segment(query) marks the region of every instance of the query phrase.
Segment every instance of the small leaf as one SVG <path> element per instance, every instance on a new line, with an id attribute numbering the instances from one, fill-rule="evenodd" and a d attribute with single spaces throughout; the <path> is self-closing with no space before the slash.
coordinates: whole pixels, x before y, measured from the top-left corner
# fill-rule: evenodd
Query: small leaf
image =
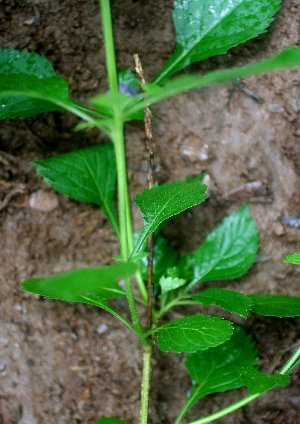
<path id="1" fill-rule="evenodd" d="M 105 267 L 96 267 L 76 269 L 50 277 L 29 279 L 25 281 L 21 284 L 21 288 L 26 291 L 53 299 L 59 299 L 71 302 L 82 302 L 82 295 L 92 295 L 98 297 L 102 300 L 119 297 L 125 297 L 126 293 L 116 284 L 116 279 L 132 274 L 137 270 L 136 264 L 117 264 Z M 92 302 L 83 302 L 86 303 Z"/>
<path id="2" fill-rule="evenodd" d="M 188 179 L 184 181 L 178 181 L 174 183 L 169 183 L 159 186 L 156 184 L 149 190 L 147 187 L 142 194 L 137 194 L 134 201 L 141 210 L 144 220 L 144 227 L 140 234 L 140 236 L 133 252 L 136 253 L 142 246 L 147 237 L 164 221 L 173 216 L 178 214 L 186 209 L 201 203 L 206 199 L 205 193 L 207 189 L 207 186 L 202 184 L 203 176 L 192 179 Z"/>
<path id="3" fill-rule="evenodd" d="M 178 319 L 162 326 L 157 329 L 158 333 L 158 344 L 160 349 L 165 352 L 172 350 L 176 352 L 187 352 L 189 353 L 210 348 L 223 343 L 231 337 L 233 326 L 233 324 L 220 318 L 204 315 L 195 315 Z"/>
<path id="4" fill-rule="evenodd" d="M 247 318 L 248 313 L 251 309 L 253 303 L 250 298 L 246 295 L 235 291 L 218 288 L 213 288 L 201 292 L 201 293 L 192 296 L 192 298 L 202 303 L 206 306 L 213 304 L 217 305 L 229 311 L 230 312 L 234 312 L 244 318 Z"/>
<path id="5" fill-rule="evenodd" d="M 283 295 L 271 294 L 253 294 L 247 296 L 252 300 L 253 304 L 251 308 L 252 312 L 260 314 L 265 316 L 286 317 L 291 317 L 300 316 L 300 297 Z"/>
<path id="6" fill-rule="evenodd" d="M 169 291 L 174 290 L 182 286 L 186 283 L 186 280 L 178 278 L 178 277 L 175 278 L 162 276 L 159 281 L 159 284 L 161 288 L 161 290 L 163 294 Z"/>
<path id="7" fill-rule="evenodd" d="M 185 361 L 186 366 L 193 383 L 193 389 L 186 403 L 178 417 L 177 422 L 181 420 L 187 411 L 197 400 L 206 395 L 211 393 L 222 392 L 238 388 L 243 385 L 239 372 L 240 367 L 254 365 L 258 362 L 257 353 L 254 344 L 250 335 L 246 335 L 245 330 L 238 326 L 234 326 L 234 330 L 232 336 L 229 340 L 222 344 L 204 351 L 198 351 L 189 355 Z"/>
<path id="8" fill-rule="evenodd" d="M 129 69 L 124 69 L 126 70 L 123 70 L 118 73 L 118 77 L 119 91 L 131 97 L 133 97 L 139 94 L 140 90 L 140 85 L 139 81 L 133 72 Z"/>
<path id="9" fill-rule="evenodd" d="M 113 145 L 110 143 L 106 143 L 63 154 L 55 157 L 40 161 L 33 162 L 37 167 L 37 173 L 42 175 L 52 188 L 65 195 L 77 200 L 98 204 L 103 210 L 105 214 L 109 219 L 117 235 L 119 235 L 118 223 L 116 214 L 113 203 L 116 186 L 116 165 Z"/>
<path id="10" fill-rule="evenodd" d="M 186 66 L 209 57 L 226 53 L 228 49 L 256 36 L 264 31 L 273 20 L 273 16 L 279 8 L 280 0 L 261 0 L 257 1 L 241 0 L 210 0 L 210 2 L 194 0 L 177 0 L 174 4 L 173 18 L 176 31 L 176 40 L 177 46 L 175 51 L 161 71 L 154 79 L 153 83 L 160 83 L 167 79 L 176 71 L 181 69 Z"/>
<path id="11" fill-rule="evenodd" d="M 300 264 L 300 252 L 296 252 L 296 253 L 289 255 L 288 254 L 284 260 L 283 258 L 283 262 L 296 264 Z"/>
<path id="12" fill-rule="evenodd" d="M 234 212 L 228 217 L 224 219 L 221 225 L 220 225 L 208 235 L 204 243 L 194 253 L 183 256 L 179 264 L 179 268 L 184 279 L 191 269 L 193 273 L 192 281 L 189 284 L 189 290 L 200 281 L 206 281 L 220 279 L 233 279 L 245 274 L 254 262 L 258 245 L 258 230 L 256 229 L 255 222 L 251 217 L 248 204 L 244 204 L 238 212 Z"/>
<path id="13" fill-rule="evenodd" d="M 168 268 L 172 267 L 176 264 L 178 257 L 178 253 L 174 249 L 167 239 L 165 239 L 161 233 L 159 233 L 154 236 L 153 262 L 153 277 L 154 287 L 155 291 L 156 291 L 160 277 L 165 274 Z M 143 257 L 141 263 L 140 270 L 144 281 L 148 281 L 147 264 L 147 257 Z M 134 235 L 134 239 L 135 243 L 138 240 L 140 232 L 136 232 Z M 139 253 L 133 255 L 130 260 L 139 254 Z M 144 247 L 142 247 L 146 249 L 146 242 Z"/>
<path id="14" fill-rule="evenodd" d="M 240 373 L 242 379 L 244 383 L 247 387 L 249 391 L 250 395 L 258 394 L 259 393 L 261 394 L 267 391 L 272 389 L 277 386 L 283 387 L 287 384 L 289 380 L 289 376 L 285 375 L 278 374 L 272 375 L 267 375 L 260 371 L 256 368 L 252 368 L 246 367 Z"/>
<path id="15" fill-rule="evenodd" d="M 106 417 L 103 417 L 97 421 L 97 424 L 126 424 L 126 422 L 119 419 Z"/>

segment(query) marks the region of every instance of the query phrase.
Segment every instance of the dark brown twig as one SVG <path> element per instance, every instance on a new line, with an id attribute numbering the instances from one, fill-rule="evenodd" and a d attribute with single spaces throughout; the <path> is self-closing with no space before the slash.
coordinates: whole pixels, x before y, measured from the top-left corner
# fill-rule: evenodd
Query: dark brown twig
<path id="1" fill-rule="evenodd" d="M 147 160 L 148 164 L 148 188 L 151 189 L 154 183 L 153 171 L 154 167 L 153 134 L 152 135 L 151 115 L 152 117 L 151 111 L 148 105 L 144 109 L 145 135 L 145 141 L 148 152 L 148 156 Z M 148 283 L 147 287 L 148 297 L 147 320 L 147 325 L 148 329 L 151 329 L 152 323 L 152 319 L 153 291 L 153 260 L 154 238 L 154 233 L 151 233 L 147 239 L 148 257 Z M 142 90 L 145 91 L 144 88 L 145 81 L 143 71 L 139 57 L 136 53 L 134 56 L 136 71 L 139 76 L 141 83 Z"/>

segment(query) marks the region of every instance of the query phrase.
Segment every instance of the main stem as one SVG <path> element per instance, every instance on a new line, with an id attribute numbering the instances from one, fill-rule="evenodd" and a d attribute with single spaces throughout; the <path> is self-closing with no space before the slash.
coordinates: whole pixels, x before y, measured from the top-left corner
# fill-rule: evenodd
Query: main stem
<path id="1" fill-rule="evenodd" d="M 129 201 L 125 156 L 123 120 L 122 111 L 119 105 L 116 105 L 114 109 L 114 127 L 111 136 L 114 143 L 116 158 L 118 185 L 119 217 L 121 253 L 122 261 L 127 262 L 129 257 L 128 250 L 132 248 L 133 243 L 130 207 Z M 151 369 L 152 345 L 146 337 L 138 315 L 134 298 L 131 282 L 129 278 L 125 278 L 125 282 L 128 302 L 134 326 L 143 346 L 143 368 L 140 423 L 147 424 L 148 420 L 148 411 Z M 101 9 L 102 29 L 103 29 L 109 85 L 110 92 L 113 94 L 118 93 L 118 83 L 115 58 L 113 36 L 110 8 L 110 4 L 109 0 L 99 0 Z"/>

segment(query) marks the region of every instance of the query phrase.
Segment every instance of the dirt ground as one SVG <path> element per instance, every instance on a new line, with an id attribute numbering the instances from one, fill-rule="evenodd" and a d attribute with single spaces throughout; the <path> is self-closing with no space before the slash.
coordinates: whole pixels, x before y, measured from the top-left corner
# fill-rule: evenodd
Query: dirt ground
<path id="1" fill-rule="evenodd" d="M 1 290 L 0 317 L 0 424 L 54 424 L 94 422 L 103 415 L 123 419 L 129 424 L 138 422 L 141 369 L 140 349 L 135 338 L 109 314 L 88 305 L 70 304 L 38 298 L 20 290 L 19 285 L 26 278 L 49 275 L 76 267 L 107 264 L 119 253 L 117 240 L 101 210 L 94 206 L 74 201 L 49 189 L 35 173 L 30 161 L 39 160 L 106 140 L 97 130 L 73 132 L 78 119 L 59 111 L 21 120 L 2 121 L 0 128 L 0 271 Z M 155 140 L 156 170 L 155 178 L 160 183 L 177 180 L 206 171 L 210 178 L 210 198 L 206 203 L 184 213 L 165 229 L 164 234 L 182 253 L 194 250 L 223 218 L 247 200 L 260 232 L 261 243 L 258 259 L 248 275 L 228 283 L 213 283 L 248 293 L 262 292 L 300 295 L 300 267 L 281 262 L 285 255 L 300 251 L 300 99 L 300 71 L 290 71 L 245 79 L 241 84 L 211 87 L 184 94 L 155 106 L 153 124 Z M 81 101 L 107 89 L 103 40 L 99 24 L 98 2 L 91 0 L 1 0 L 0 5 L 0 47 L 24 49 L 44 55 L 53 62 L 56 72 L 69 80 L 72 98 Z M 139 52 L 148 82 L 157 73 L 175 48 L 171 14 L 173 0 L 113 0 L 112 7 L 119 69 L 134 68 L 132 55 Z M 263 58 L 285 47 L 300 43 L 300 0 L 285 1 L 267 33 L 232 50 L 229 54 L 194 65 L 188 71 L 199 72 L 244 64 Z M 163 353 L 155 349 L 150 415 L 152 424 L 172 423 L 183 405 L 191 385 L 180 355 Z M 299 319 L 275 319 L 252 314 L 248 320 L 231 317 L 253 334 L 259 351 L 260 368 L 269 373 L 277 371 L 300 343 Z M 242 409 L 216 422 L 222 424 L 300 424 L 300 372 L 298 368 L 287 387 L 273 390 Z M 147 170 L 142 122 L 131 122 L 125 127 L 131 196 L 145 187 Z M 247 393 L 244 389 L 222 394 L 211 395 L 199 401 L 186 416 L 185 423 L 194 420 L 235 402 Z M 174 317 L 200 312 L 199 307 L 174 310 Z M 132 207 L 136 230 L 142 227 L 142 220 L 138 210 Z M 121 300 L 114 303 L 115 308 L 127 318 L 126 304 Z M 264 103 L 260 103 L 244 91 L 245 87 L 264 99 Z M 221 314 L 220 310 L 206 307 L 205 312 Z M 251 183 L 248 193 L 243 185 Z"/>

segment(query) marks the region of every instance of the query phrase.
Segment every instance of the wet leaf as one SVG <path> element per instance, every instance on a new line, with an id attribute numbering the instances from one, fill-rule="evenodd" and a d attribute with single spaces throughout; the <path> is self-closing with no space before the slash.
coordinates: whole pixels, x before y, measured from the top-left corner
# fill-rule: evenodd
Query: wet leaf
<path id="1" fill-rule="evenodd" d="M 154 79 L 154 83 L 161 83 L 167 79 L 175 72 L 192 63 L 217 55 L 226 53 L 228 49 L 256 36 L 265 31 L 274 18 L 273 17 L 279 7 L 281 0 L 222 0 L 199 1 L 197 0 L 177 0 L 174 4 L 173 18 L 176 31 L 176 50 L 159 73 Z"/>

